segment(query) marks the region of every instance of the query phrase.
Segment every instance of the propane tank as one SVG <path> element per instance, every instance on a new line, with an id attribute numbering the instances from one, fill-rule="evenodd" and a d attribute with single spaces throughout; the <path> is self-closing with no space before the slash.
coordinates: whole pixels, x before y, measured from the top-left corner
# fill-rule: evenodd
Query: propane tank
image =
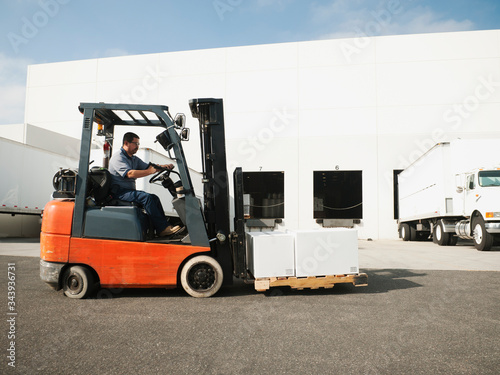
<path id="1" fill-rule="evenodd" d="M 106 140 L 103 145 L 103 151 L 104 155 L 103 160 L 103 167 L 107 169 L 109 166 L 109 160 L 111 151 L 111 147 L 110 143 Z"/>

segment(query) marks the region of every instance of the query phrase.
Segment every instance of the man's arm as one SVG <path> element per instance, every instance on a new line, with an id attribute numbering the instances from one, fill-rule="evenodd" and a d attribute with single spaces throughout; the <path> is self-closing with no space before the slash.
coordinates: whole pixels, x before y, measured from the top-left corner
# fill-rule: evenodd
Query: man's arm
<path id="1" fill-rule="evenodd" d="M 146 169 L 142 170 L 129 170 L 127 173 L 127 177 L 130 178 L 139 178 L 148 176 L 157 172 L 157 171 L 158 170 L 151 165 Z"/>
<path id="2" fill-rule="evenodd" d="M 127 173 L 127 177 L 130 178 L 139 178 L 148 176 L 155 173 L 159 171 L 159 169 L 156 169 L 153 165 L 149 165 L 149 167 L 143 170 L 129 170 Z M 167 164 L 169 165 L 159 165 L 164 168 L 173 169 L 175 165 L 171 164 Z"/>

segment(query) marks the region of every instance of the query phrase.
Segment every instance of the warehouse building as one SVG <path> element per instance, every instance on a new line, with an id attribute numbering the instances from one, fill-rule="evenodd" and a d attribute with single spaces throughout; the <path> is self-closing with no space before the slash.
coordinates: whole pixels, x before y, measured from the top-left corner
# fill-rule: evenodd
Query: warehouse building
<path id="1" fill-rule="evenodd" d="M 245 173 L 248 215 L 265 223 L 278 219 L 277 229 L 311 229 L 323 226 L 355 226 L 361 239 L 397 238 L 397 196 L 395 176 L 438 142 L 460 138 L 500 138 L 500 30 L 326 40 L 151 54 L 32 65 L 28 70 L 25 123 L 70 137 L 80 138 L 83 117 L 77 109 L 80 102 L 122 102 L 168 105 L 172 116 L 181 111 L 187 115 L 192 139 L 183 146 L 190 166 L 199 171 L 201 166 L 197 120 L 190 116 L 188 99 L 206 97 L 223 98 L 224 104 L 229 174 L 239 165 Z M 157 129 L 134 129 L 141 137 L 141 145 L 160 151 L 155 141 Z"/>

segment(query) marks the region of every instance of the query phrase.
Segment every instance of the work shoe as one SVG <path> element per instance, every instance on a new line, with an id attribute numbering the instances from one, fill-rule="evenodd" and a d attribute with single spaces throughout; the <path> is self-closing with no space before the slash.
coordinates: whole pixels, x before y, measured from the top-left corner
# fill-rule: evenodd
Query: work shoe
<path id="1" fill-rule="evenodd" d="M 183 228 L 178 225 L 175 226 L 169 225 L 159 234 L 160 237 L 173 235 L 174 234 L 180 231 Z"/>

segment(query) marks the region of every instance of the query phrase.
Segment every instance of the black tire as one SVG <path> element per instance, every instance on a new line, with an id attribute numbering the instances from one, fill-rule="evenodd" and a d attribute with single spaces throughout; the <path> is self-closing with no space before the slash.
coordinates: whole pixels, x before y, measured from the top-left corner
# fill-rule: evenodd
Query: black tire
<path id="1" fill-rule="evenodd" d="M 410 226 L 407 224 L 405 223 L 401 225 L 400 230 L 400 237 L 401 237 L 403 241 L 409 241 L 410 239 Z"/>
<path id="2" fill-rule="evenodd" d="M 444 225 L 442 221 L 443 220 L 438 220 L 434 229 L 433 237 L 433 241 L 439 245 L 442 246 L 446 246 L 449 244 L 450 240 L 450 233 L 446 233 L 444 230 Z"/>
<path id="3" fill-rule="evenodd" d="M 416 241 L 417 239 L 417 232 L 415 227 L 411 225 L 409 225 L 410 229 L 410 241 Z"/>
<path id="4" fill-rule="evenodd" d="M 70 266 L 64 271 L 61 282 L 63 291 L 66 296 L 70 298 L 76 299 L 80 299 L 88 297 L 95 289 L 95 279 L 94 275 L 91 270 L 85 267 L 81 266 Z"/>
<path id="5" fill-rule="evenodd" d="M 458 241 L 458 237 L 450 233 L 450 237 L 448 245 L 450 246 L 454 246 L 456 245 Z"/>
<path id="6" fill-rule="evenodd" d="M 480 216 L 476 216 L 473 220 L 472 224 L 473 232 L 474 244 L 476 249 L 480 251 L 486 251 L 490 250 L 493 244 L 494 237 L 486 231 L 484 219 Z"/>
<path id="7" fill-rule="evenodd" d="M 203 255 L 199 255 L 192 258 L 183 266 L 180 277 L 181 285 L 188 294 L 194 297 L 212 297 L 220 288 L 223 281 L 223 272 L 219 263 L 212 257 Z"/>

